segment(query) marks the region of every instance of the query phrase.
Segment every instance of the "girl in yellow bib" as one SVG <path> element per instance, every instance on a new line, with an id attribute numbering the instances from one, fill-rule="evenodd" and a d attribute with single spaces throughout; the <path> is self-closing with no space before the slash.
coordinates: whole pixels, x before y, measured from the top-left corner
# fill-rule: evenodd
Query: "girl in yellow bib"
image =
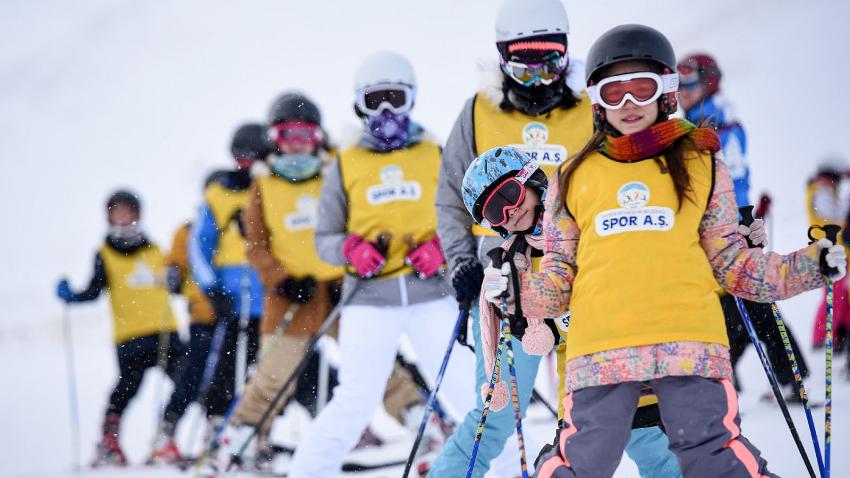
<path id="1" fill-rule="evenodd" d="M 548 192 L 543 226 L 546 252 L 539 272 L 522 274 L 519 293 L 527 318 L 555 317 L 567 310 L 571 310 L 565 373 L 564 421 L 553 444 L 544 448 L 536 463 L 536 477 L 613 476 L 629 436 L 629 429 L 642 387 L 650 384 L 658 398 L 661 418 L 670 435 L 670 448 L 677 456 L 684 476 L 772 477 L 758 451 L 741 434 L 724 321 L 717 293 L 717 285 L 738 296 L 761 303 L 783 299 L 824 285 L 818 253 L 828 248 L 827 264 L 838 269 L 837 279 L 847 270 L 844 250 L 825 240 L 785 256 L 748 248 L 737 230 L 739 216 L 728 168 L 712 154 L 721 147 L 715 133 L 680 119 L 667 119 L 676 109 L 677 76 L 675 55 L 669 42 L 659 31 L 640 25 L 620 25 L 601 36 L 592 47 L 587 58 L 587 84 L 594 107 L 595 133 L 586 146 L 563 166 Z M 512 293 L 511 285 L 491 280 L 488 287 Z"/>
<path id="2" fill-rule="evenodd" d="M 357 70 L 355 109 L 365 123 L 359 145 L 345 149 L 325 173 L 320 198 L 315 242 L 319 257 L 326 262 L 348 267 L 342 291 L 348 301 L 341 310 L 338 336 L 340 351 L 338 375 L 339 383 L 330 402 L 315 419 L 297 447 L 288 476 L 300 478 L 326 478 L 338 475 L 345 455 L 354 447 L 380 403 L 394 364 L 400 337 L 405 333 L 414 347 L 419 366 L 428 380 L 434 377 L 441 365 L 444 348 L 451 338 L 458 308 L 445 279 L 439 274 L 445 263 L 437 236 L 434 203 L 440 164 L 440 146 L 422 137 L 422 130 L 409 116 L 414 102 L 416 83 L 411 64 L 397 53 L 379 52 L 369 57 Z M 468 380 L 474 373 L 474 355 L 466 348 L 454 348 L 440 392 L 441 402 L 454 420 L 461 420 L 462 414 L 475 403 Z"/>
<path id="3" fill-rule="evenodd" d="M 68 304 L 95 300 L 104 289 L 108 290 L 113 318 L 113 330 L 118 362 L 119 378 L 110 396 L 103 424 L 103 435 L 98 445 L 92 466 L 115 465 L 123 466 L 128 464 L 119 441 L 121 419 L 125 409 L 138 391 L 145 372 L 150 368 L 163 365 L 167 374 L 176 381 L 180 372 L 184 348 L 177 334 L 177 324 L 172 312 L 165 283 L 164 259 L 158 247 L 148 241 L 140 226 L 140 202 L 136 194 L 126 191 L 117 191 L 109 199 L 106 205 L 110 231 L 95 258 L 94 275 L 85 291 L 74 293 L 64 278 L 58 285 L 57 295 Z"/>

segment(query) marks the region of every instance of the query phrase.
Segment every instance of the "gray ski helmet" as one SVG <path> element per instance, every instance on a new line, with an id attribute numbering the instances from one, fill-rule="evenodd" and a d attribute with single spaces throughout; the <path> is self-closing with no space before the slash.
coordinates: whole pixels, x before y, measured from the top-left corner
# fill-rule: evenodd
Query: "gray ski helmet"
<path id="1" fill-rule="evenodd" d="M 128 190 L 121 189 L 114 192 L 108 198 L 106 205 L 107 211 L 111 210 L 115 206 L 119 204 L 125 204 L 137 212 L 141 212 L 141 205 L 139 197 L 136 193 Z"/>
<path id="2" fill-rule="evenodd" d="M 236 160 L 240 159 L 263 160 L 274 150 L 267 137 L 266 127 L 258 123 L 248 123 L 240 126 L 234 134 L 231 144 L 231 153 Z"/>
<path id="3" fill-rule="evenodd" d="M 285 121 L 306 121 L 317 125 L 321 125 L 321 115 L 319 110 L 315 103 L 302 94 L 289 92 L 280 95 L 274 102 L 269 112 L 269 117 L 268 121 L 270 125 L 275 125 Z"/>

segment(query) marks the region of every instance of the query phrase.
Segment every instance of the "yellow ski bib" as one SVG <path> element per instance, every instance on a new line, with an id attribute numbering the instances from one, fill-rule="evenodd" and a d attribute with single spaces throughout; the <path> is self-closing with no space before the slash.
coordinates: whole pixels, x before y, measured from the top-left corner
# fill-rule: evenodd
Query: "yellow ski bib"
<path id="1" fill-rule="evenodd" d="M 103 245 L 99 251 L 104 264 L 107 280 L 107 285 L 113 317 L 113 330 L 115 343 L 122 343 L 134 338 L 165 332 L 173 332 L 177 330 L 177 324 L 172 312 L 167 291 L 164 285 L 164 264 L 163 257 L 158 247 L 154 245 L 148 245 L 128 255 L 124 255 L 107 245 Z"/>
<path id="2" fill-rule="evenodd" d="M 423 142 L 404 149 L 383 153 L 374 152 L 359 146 L 347 149 L 340 154 L 339 162 L 342 184 L 348 198 L 348 231 L 376 243 L 379 233 L 386 232 L 391 235 L 386 263 L 379 277 L 391 277 L 410 273 L 414 270 L 403 262 L 410 250 L 405 240 L 407 236 L 416 244 L 431 240 L 436 232 L 435 198 L 441 157 L 440 146 L 430 142 Z"/>
<path id="3" fill-rule="evenodd" d="M 249 190 L 232 190 L 216 182 L 206 188 L 204 196 L 213 214 L 219 233 L 219 243 L 213 258 L 213 264 L 217 267 L 247 264 L 245 239 L 241 229 L 241 220 L 242 211 L 249 198 Z"/>

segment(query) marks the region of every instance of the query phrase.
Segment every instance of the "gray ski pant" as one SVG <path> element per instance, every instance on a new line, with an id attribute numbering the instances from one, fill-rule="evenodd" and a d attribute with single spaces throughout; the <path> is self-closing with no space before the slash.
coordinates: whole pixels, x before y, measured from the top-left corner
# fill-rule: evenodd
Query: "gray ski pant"
<path id="1" fill-rule="evenodd" d="M 670 450 L 676 455 L 685 478 L 723 477 L 727 478 L 776 477 L 766 469 L 767 464 L 755 447 L 741 435 L 736 393 L 731 381 L 688 376 L 684 377 L 667 377 L 648 381 L 658 398 L 661 418 L 669 438 Z M 568 393 L 564 400 L 565 414 L 553 444 L 545 446 L 537 460 L 535 478 L 611 477 L 615 472 L 630 436 L 630 429 L 642 386 L 642 382 L 626 382 L 620 384 L 591 387 Z"/>

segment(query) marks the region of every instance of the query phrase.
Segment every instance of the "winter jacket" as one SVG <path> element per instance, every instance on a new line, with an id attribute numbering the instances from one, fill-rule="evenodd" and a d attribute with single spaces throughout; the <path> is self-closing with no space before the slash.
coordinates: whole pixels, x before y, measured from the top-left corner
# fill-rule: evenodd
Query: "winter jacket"
<path id="1" fill-rule="evenodd" d="M 199 210 L 198 218 L 193 222 L 189 243 L 189 259 L 193 277 L 203 292 L 208 293 L 219 290 L 229 294 L 233 300 L 232 313 L 238 316 L 242 313 L 242 304 L 243 296 L 249 297 L 248 314 L 253 319 L 257 319 L 261 316 L 263 303 L 263 287 L 255 270 L 247 262 L 244 257 L 244 238 L 242 237 L 241 210 L 247 202 L 247 190 L 250 184 L 245 178 L 250 179 L 245 172 L 231 172 L 218 181 L 209 185 L 205 192 L 205 199 Z M 245 195 L 242 203 L 228 219 L 219 224 L 213 209 L 218 205 L 210 203 L 211 191 L 225 191 L 220 197 L 225 195 L 227 191 L 232 191 L 234 195 Z M 218 260 L 226 255 L 228 260 Z"/>
<path id="2" fill-rule="evenodd" d="M 214 312 L 207 298 L 200 290 L 189 273 L 188 246 L 188 240 L 190 232 L 191 224 L 187 222 L 177 229 L 173 237 L 170 251 L 166 259 L 166 265 L 178 268 L 183 279 L 180 292 L 187 299 L 189 310 L 191 324 L 212 324 L 215 319 Z"/>
<path id="3" fill-rule="evenodd" d="M 162 332 L 175 332 L 178 328 L 168 300 L 168 292 L 163 284 L 163 259 L 157 247 L 143 238 L 139 244 L 128 245 L 108 237 L 95 258 L 93 276 L 87 288 L 74 296 L 75 303 L 95 300 L 105 288 L 110 294 L 110 301 L 113 317 L 113 338 L 117 345 L 137 338 Z"/>
<path id="4" fill-rule="evenodd" d="M 292 273 L 283 264 L 279 258 L 289 256 L 312 259 L 316 254 L 311 233 L 309 240 L 297 249 L 283 250 L 276 248 L 269 224 L 273 222 L 283 224 L 286 217 L 271 217 L 267 215 L 268 201 L 274 201 L 279 198 L 263 198 L 259 181 L 287 181 L 275 177 L 256 179 L 250 189 L 250 198 L 244 212 L 244 220 L 247 244 L 246 254 L 249 261 L 258 273 L 265 289 L 265 302 L 261 324 L 261 332 L 264 336 L 273 333 L 280 324 L 283 317 L 292 305 L 291 301 L 277 292 L 277 287 Z M 330 287 L 341 279 L 342 273 L 341 268 L 333 272 L 333 277 L 317 277 L 317 292 L 306 304 L 299 305 L 285 331 L 289 335 L 312 336 L 320 327 L 331 308 Z M 316 211 L 310 211 L 314 217 L 309 222 L 314 225 Z M 321 181 L 317 178 L 309 181 Z"/>
<path id="5" fill-rule="evenodd" d="M 461 198 L 461 184 L 467 168 L 480 152 L 478 147 L 479 139 L 476 135 L 476 104 L 495 114 L 526 116 L 528 126 L 545 124 L 549 115 L 527 116 L 517 111 L 510 113 L 494 112 L 503 99 L 501 84 L 504 78 L 497 67 L 485 81 L 483 88 L 477 95 L 466 102 L 454 125 L 443 152 L 436 204 L 438 223 L 438 232 L 451 275 L 459 263 L 474 259 L 485 265 L 489 263 L 486 253 L 502 244 L 502 239 L 494 234 L 490 235 L 482 234 L 472 235 L 473 221 Z M 592 136 L 592 118 L 589 112 L 576 119 L 575 129 L 582 131 L 565 152 L 566 156 L 575 152 Z M 574 92 L 583 90 L 583 62 L 571 59 L 571 65 L 566 83 Z M 527 142 L 535 142 L 534 138 L 521 138 Z M 578 131 L 569 131 L 572 135 Z"/>
<path id="6" fill-rule="evenodd" d="M 383 278 L 361 279 L 347 273 L 344 280 L 343 297 L 358 283 L 355 295 L 349 299 L 348 304 L 357 305 L 391 306 L 415 304 L 440 299 L 450 294 L 448 283 L 443 277 L 436 276 L 426 279 L 419 279 L 414 272 Z M 320 213 L 315 232 L 316 247 L 321 258 L 331 264 L 348 265 L 343 253 L 343 244 L 349 234 L 350 203 L 349 194 L 345 189 L 339 160 L 335 160 L 325 171 L 319 206 Z M 361 141 L 360 145 L 353 147 L 361 149 L 368 146 L 368 142 Z M 392 240 L 402 242 L 403 238 L 395 236 Z M 406 147 L 414 147 L 418 142 L 413 142 Z M 388 217 L 387 221 L 394 221 L 398 218 Z M 425 209 L 433 214 L 433 210 L 429 207 Z M 373 154 L 389 154 L 375 152 Z M 414 179 L 405 177 L 404 180 Z"/>
<path id="7" fill-rule="evenodd" d="M 723 289 L 739 297 L 758 302 L 770 302 L 790 297 L 805 291 L 821 287 L 825 282 L 820 272 L 817 246 L 813 245 L 785 256 L 747 247 L 745 239 L 737 233 L 738 217 L 732 182 L 728 169 L 722 161 L 714 161 L 715 181 L 708 204 L 699 226 L 699 243 L 716 280 Z M 732 378 L 728 347 L 715 343 L 683 341 L 639 345 L 591 353 L 567 360 L 566 369 L 567 388 L 572 391 L 591 386 L 613 384 L 628 381 L 645 381 L 665 376 L 694 375 L 711 378 Z M 577 254 L 581 232 L 575 220 L 563 209 L 558 209 L 560 194 L 557 182 L 548 189 L 543 233 L 546 241 L 546 251 L 539 272 L 522 275 L 521 297 L 527 317 L 554 317 L 568 309 L 578 271 Z M 611 278 L 612 287 L 625 278 Z M 572 316 L 571 327 L 582 318 Z"/>
<path id="8" fill-rule="evenodd" d="M 722 150 L 722 158 L 728 169 L 733 182 L 736 199 L 738 206 L 749 205 L 750 176 L 749 165 L 746 158 L 747 150 L 747 137 L 744 129 L 736 117 L 732 105 L 724 95 L 718 93 L 704 99 L 698 104 L 686 112 L 686 119 L 695 124 L 706 121 L 715 129 L 721 140 Z"/>

